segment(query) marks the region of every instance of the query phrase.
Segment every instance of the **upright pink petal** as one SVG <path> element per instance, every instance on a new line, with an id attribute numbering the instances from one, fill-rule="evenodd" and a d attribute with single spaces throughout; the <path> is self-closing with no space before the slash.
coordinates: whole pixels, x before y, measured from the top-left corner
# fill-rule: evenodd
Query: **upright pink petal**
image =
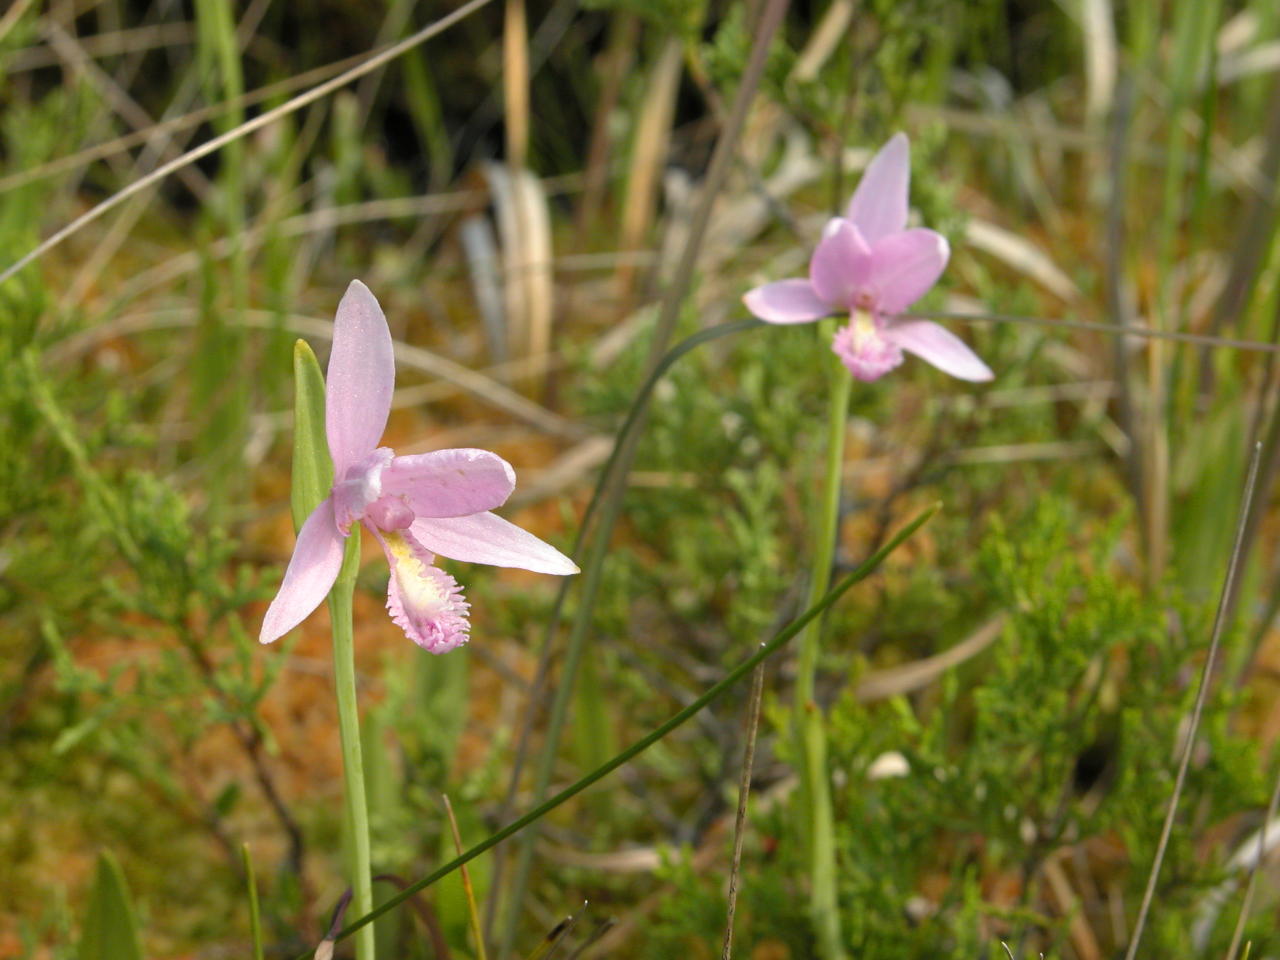
<path id="1" fill-rule="evenodd" d="M 294 551 L 279 591 L 264 617 L 259 639 L 261 643 L 270 643 L 292 630 L 323 602 L 335 582 L 342 562 L 345 539 L 336 528 L 331 500 L 327 498 L 317 506 L 304 523 L 298 535 Z"/>
<path id="2" fill-rule="evenodd" d="M 872 266 L 872 252 L 857 227 L 851 222 L 842 218 L 834 218 L 829 223 L 810 261 L 810 280 L 813 291 L 819 299 L 847 310 L 853 303 L 855 293 L 866 285 Z"/>
<path id="3" fill-rule="evenodd" d="M 888 323 L 884 332 L 885 337 L 898 345 L 901 349 L 915 354 L 945 373 L 960 379 L 977 382 L 990 381 L 995 376 L 988 366 L 961 340 L 941 325 L 928 321 L 916 321 L 896 320 Z"/>
<path id="4" fill-rule="evenodd" d="M 515 486 L 515 474 L 511 466 L 496 454 L 481 449 L 457 448 L 395 458 L 381 476 L 382 494 L 403 499 L 417 517 L 455 517 L 479 513 L 499 506 L 506 501 Z"/>
<path id="5" fill-rule="evenodd" d="M 418 518 L 410 528 L 410 533 L 430 551 L 460 561 L 525 569 L 541 573 L 564 575 L 578 573 L 579 569 L 570 559 L 548 544 L 524 530 L 492 513 L 485 512 L 468 516 L 449 518 Z"/>
<path id="6" fill-rule="evenodd" d="M 894 314 L 906 309 L 933 286 L 944 269 L 949 257 L 949 247 L 945 238 L 930 229 L 919 228 L 898 233 L 884 239 L 873 248 L 871 277 L 869 283 L 877 312 L 884 314 Z"/>
<path id="7" fill-rule="evenodd" d="M 910 169 L 909 142 L 905 134 L 899 133 L 894 135 L 869 163 L 848 206 L 846 217 L 858 227 L 867 243 L 874 248 L 879 241 L 890 235 L 904 230 L 907 222 Z"/>
<path id="8" fill-rule="evenodd" d="M 756 288 L 744 295 L 743 300 L 750 312 L 760 319 L 772 324 L 794 324 L 814 321 L 834 313 L 835 307 L 818 296 L 809 280 L 796 278 L 769 283 Z"/>
<path id="9" fill-rule="evenodd" d="M 386 425 L 394 383 L 394 362 L 391 336 L 383 313 L 373 294 L 358 280 L 352 280 L 338 307 L 326 380 L 326 431 L 336 476 L 341 477 L 349 466 L 363 459 L 376 448 Z"/>

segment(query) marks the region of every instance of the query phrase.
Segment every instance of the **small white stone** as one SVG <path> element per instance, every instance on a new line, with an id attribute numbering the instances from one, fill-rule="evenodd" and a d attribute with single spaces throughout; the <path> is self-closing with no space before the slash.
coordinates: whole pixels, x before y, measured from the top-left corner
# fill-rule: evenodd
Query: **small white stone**
<path id="1" fill-rule="evenodd" d="M 889 751 L 877 756 L 867 769 L 867 778 L 872 781 L 905 777 L 911 772 L 909 763 L 903 754 L 897 751 Z"/>

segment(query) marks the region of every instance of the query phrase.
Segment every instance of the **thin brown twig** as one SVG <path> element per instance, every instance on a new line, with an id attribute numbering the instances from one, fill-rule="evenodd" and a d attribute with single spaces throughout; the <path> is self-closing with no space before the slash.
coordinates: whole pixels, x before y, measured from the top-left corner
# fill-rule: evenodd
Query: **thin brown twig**
<path id="1" fill-rule="evenodd" d="M 188 21 L 148 24 L 137 27 L 106 32 L 80 38 L 78 42 L 86 55 L 96 60 L 128 53 L 136 53 L 168 46 L 189 46 L 195 41 L 195 25 Z M 32 46 L 10 53 L 5 63 L 8 75 L 58 65 L 60 59 L 51 46 Z"/>
<path id="2" fill-rule="evenodd" d="M 187 623 L 185 618 L 177 623 L 179 641 L 197 667 L 206 686 L 229 715 L 228 726 L 249 761 L 258 785 L 286 835 L 288 844 L 287 861 L 290 869 L 299 879 L 309 909 L 310 893 L 305 874 L 305 845 L 302 830 L 283 799 L 271 771 L 262 754 L 263 739 L 260 731 L 252 723 L 246 724 L 236 713 L 237 705 L 218 681 L 216 667 L 199 641 L 197 633 Z"/>
<path id="3" fill-rule="evenodd" d="M 1121 333 L 1127 336 L 1265 353 L 1280 353 L 1280 344 L 1163 330 L 1148 327 L 1128 326 L 1103 322 L 989 313 L 977 314 L 943 311 L 911 311 L 897 316 L 904 318 L 945 320 L 972 323 L 979 322 L 1019 324 L 1104 333 Z"/>
<path id="4" fill-rule="evenodd" d="M 726 925 L 721 960 L 731 960 L 741 855 L 745 836 L 745 824 L 751 784 L 763 688 L 764 662 L 754 672 L 748 710 L 747 736 L 739 785 L 739 793 L 735 819 L 733 851 L 728 889 Z"/>
<path id="5" fill-rule="evenodd" d="M 469 871 L 465 864 L 460 867 L 460 877 L 468 909 L 468 915 L 476 945 L 477 960 L 486 960 L 486 954 L 484 938 Z M 457 854 L 461 855 L 465 850 L 456 818 L 448 794 L 442 794 L 442 798 L 454 841 Z"/>
<path id="6" fill-rule="evenodd" d="M 1226 617 L 1235 588 L 1245 528 L 1255 490 L 1262 445 L 1256 441 L 1253 448 L 1236 530 L 1235 539 L 1212 630 L 1210 644 L 1200 676 L 1198 689 L 1185 740 L 1173 790 L 1131 940 L 1125 954 L 1125 960 L 1133 960 L 1137 952 L 1153 898 L 1160 870 L 1167 848 L 1194 747 L 1212 673 L 1217 657 Z"/>

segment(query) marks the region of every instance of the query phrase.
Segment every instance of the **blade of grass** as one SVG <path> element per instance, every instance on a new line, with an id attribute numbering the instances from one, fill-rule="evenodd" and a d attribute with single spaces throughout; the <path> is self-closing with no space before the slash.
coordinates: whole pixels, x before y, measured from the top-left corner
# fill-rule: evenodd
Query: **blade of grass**
<path id="1" fill-rule="evenodd" d="M 643 106 L 636 124 L 619 229 L 622 249 L 638 249 L 643 247 L 651 222 L 660 174 L 666 159 L 683 61 L 683 42 L 677 35 L 667 38 L 649 74 Z M 623 264 L 617 272 L 616 281 L 623 294 L 628 296 L 634 279 L 634 268 Z"/>
<path id="2" fill-rule="evenodd" d="M 254 960 L 263 960 L 263 943 L 260 907 L 255 873 L 248 843 L 243 843 L 241 847 L 242 860 L 246 879 L 246 883 L 250 914 L 250 923 Z"/>
<path id="3" fill-rule="evenodd" d="M 1168 844 L 1195 743 L 1213 669 L 1215 665 L 1226 616 L 1235 587 L 1244 532 L 1255 490 L 1262 444 L 1254 443 L 1238 521 L 1234 546 L 1224 581 L 1212 630 L 1210 644 L 1200 676 L 1198 688 L 1172 793 L 1132 936 L 1125 954 L 1125 960 L 1134 960 L 1139 946 Z"/>
<path id="4" fill-rule="evenodd" d="M 420 880 L 410 885 L 376 909 L 354 921 L 331 938 L 336 942 L 345 939 L 409 898 L 537 821 L 630 761 L 696 715 L 786 644 L 815 619 L 820 616 L 853 586 L 870 576 L 884 560 L 941 509 L 941 503 L 934 503 L 915 517 L 871 556 L 845 577 L 814 606 L 789 624 L 718 682 L 672 717 L 613 758 L 552 797 L 540 803 L 527 813 Z M 310 950 L 298 955 L 297 960 L 307 960 L 315 954 Z"/>
<path id="5" fill-rule="evenodd" d="M 1171 279 L 1179 230 L 1186 214 L 1184 178 L 1190 162 L 1190 150 L 1181 125 L 1177 121 L 1187 108 L 1211 51 L 1220 10 L 1218 0 L 1206 0 L 1200 3 L 1174 5 L 1173 44 L 1169 63 L 1172 70 L 1166 112 L 1175 122 L 1169 124 L 1168 160 L 1163 186 L 1163 200 L 1156 230 L 1156 323 L 1160 329 L 1171 331 L 1181 327 L 1181 311 L 1172 296 Z M 1148 584 L 1154 588 L 1164 576 L 1168 557 L 1169 515 L 1169 418 L 1170 366 L 1160 341 L 1153 342 L 1149 354 L 1147 393 L 1141 420 L 1145 433 L 1142 449 L 1145 459 L 1143 476 L 1146 486 L 1144 494 Z"/>
<path id="6" fill-rule="evenodd" d="M 424 57 L 414 55 L 405 57 L 402 63 L 405 77 L 404 91 L 409 111 L 428 161 L 428 192 L 435 192 L 441 189 L 451 176 L 453 164 L 453 144 L 444 118 L 443 107 L 433 74 Z"/>
<path id="7" fill-rule="evenodd" d="M 601 87 L 592 122 L 592 130 L 584 164 L 585 186 L 577 211 L 575 229 L 577 250 L 585 248 L 587 236 L 602 203 L 609 176 L 609 156 L 612 143 L 611 124 L 626 74 L 634 61 L 636 40 L 639 30 L 639 19 L 632 13 L 619 10 L 611 17 L 607 50 L 603 55 Z"/>
<path id="8" fill-rule="evenodd" d="M 1215 307 L 1209 331 L 1216 335 L 1238 326 L 1255 292 L 1268 249 L 1274 240 L 1278 208 L 1276 192 L 1280 179 L 1280 76 L 1274 84 L 1266 115 L 1268 119 L 1265 133 L 1266 151 L 1258 172 L 1271 189 L 1247 206 L 1232 255 L 1229 276 Z M 1201 366 L 1201 392 L 1208 392 L 1212 371 L 1205 356 Z"/>
<path id="9" fill-rule="evenodd" d="M 377 40 L 378 45 L 387 44 L 402 33 L 416 5 L 415 0 L 394 0 L 389 5 L 378 31 Z M 383 77 L 380 72 L 363 77 L 356 91 L 362 130 L 372 116 L 372 111 Z"/>
<path id="10" fill-rule="evenodd" d="M 1108 149 L 1109 192 L 1106 215 L 1107 230 L 1106 289 L 1108 311 L 1114 324 L 1126 332 L 1132 325 L 1124 278 L 1125 214 L 1129 136 L 1133 106 L 1133 82 L 1127 72 L 1121 79 L 1114 100 Z M 1119 389 L 1118 403 L 1121 426 L 1129 442 L 1125 457 L 1129 488 L 1139 517 L 1145 514 L 1143 500 L 1145 489 L 1141 448 L 1143 434 L 1138 425 L 1125 333 L 1119 331 L 1113 338 L 1113 359 L 1114 373 Z"/>
<path id="11" fill-rule="evenodd" d="M 248 304 L 249 262 L 244 237 L 247 216 L 245 211 L 244 142 L 237 140 L 227 144 L 219 166 L 216 202 L 210 212 L 217 229 L 227 237 L 231 246 L 225 294 L 229 302 L 222 300 L 223 283 L 217 282 L 217 292 L 210 290 L 195 346 L 193 406 L 207 418 L 198 447 L 217 474 L 229 480 L 239 471 L 250 403 L 248 390 L 229 389 L 244 369 L 244 333 L 238 329 Z M 243 78 L 233 13 L 228 0 L 197 0 L 197 70 L 205 79 L 206 94 L 211 101 L 223 98 L 234 100 L 243 94 Z M 229 111 L 217 124 L 222 131 L 234 130 L 244 122 L 244 110 Z M 214 276 L 211 262 L 207 274 Z M 219 490 L 231 485 L 218 483 Z"/>

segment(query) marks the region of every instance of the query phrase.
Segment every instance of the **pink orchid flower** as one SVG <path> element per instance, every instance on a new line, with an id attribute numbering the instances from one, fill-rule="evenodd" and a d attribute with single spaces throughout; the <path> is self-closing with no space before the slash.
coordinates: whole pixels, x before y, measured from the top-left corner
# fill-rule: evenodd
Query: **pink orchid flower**
<path id="1" fill-rule="evenodd" d="M 346 539 L 353 524 L 360 521 L 382 546 L 391 570 L 386 608 L 411 640 L 432 653 L 444 653 L 468 641 L 468 605 L 456 580 L 435 565 L 435 554 L 466 561 L 560 575 L 580 572 L 573 562 L 550 545 L 489 511 L 505 502 L 516 484 L 513 468 L 496 454 L 478 449 L 451 449 L 398 457 L 390 448 L 377 446 L 389 414 L 395 376 L 392 340 L 383 312 L 371 292 L 360 281 L 352 281 L 338 307 L 326 380 L 326 434 L 336 479 L 328 497 L 319 504 L 303 524 L 280 590 L 265 615 L 259 640 L 269 644 L 298 625 L 325 600 L 339 573 Z"/>
<path id="2" fill-rule="evenodd" d="M 949 375 L 971 381 L 992 380 L 993 372 L 961 340 L 935 322 L 895 318 L 934 285 L 949 259 L 949 244 L 940 234 L 926 228 L 907 229 L 910 166 L 908 138 L 899 132 L 871 160 L 843 216 L 830 220 L 810 260 L 809 277 L 783 280 L 754 288 L 743 297 L 747 307 L 756 317 L 773 324 L 809 323 L 834 314 L 848 313 L 851 319 L 833 336 L 832 349 L 857 380 L 874 381 L 902 363 L 904 351 L 915 354 Z"/>

